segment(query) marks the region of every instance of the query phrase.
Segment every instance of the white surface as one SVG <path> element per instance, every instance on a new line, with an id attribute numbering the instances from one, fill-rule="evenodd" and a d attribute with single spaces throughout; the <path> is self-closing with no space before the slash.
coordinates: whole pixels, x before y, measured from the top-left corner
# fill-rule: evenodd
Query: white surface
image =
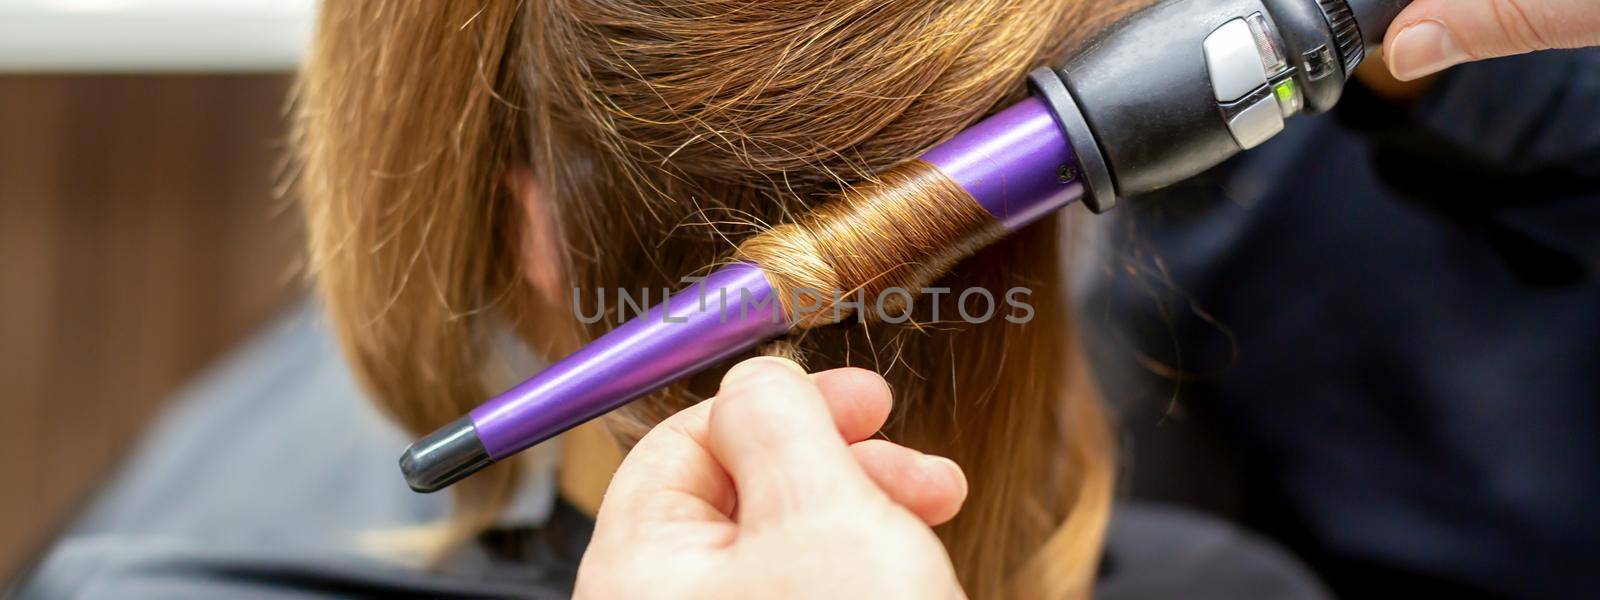
<path id="1" fill-rule="evenodd" d="M 0 0 L 0 72 L 173 72 L 284 71 L 295 68 L 310 39 L 316 0 Z"/>
<path id="2" fill-rule="evenodd" d="M 1277 102 L 1273 96 L 1266 96 L 1239 113 L 1229 122 L 1229 126 L 1236 140 L 1244 150 L 1248 150 L 1264 142 L 1283 130 L 1284 120 Z"/>
<path id="3" fill-rule="evenodd" d="M 1226 23 L 1210 34 L 1202 45 L 1216 99 L 1220 102 L 1231 102 L 1243 97 L 1267 82 L 1267 76 L 1257 49 L 1253 34 L 1243 19 L 1235 19 Z"/>

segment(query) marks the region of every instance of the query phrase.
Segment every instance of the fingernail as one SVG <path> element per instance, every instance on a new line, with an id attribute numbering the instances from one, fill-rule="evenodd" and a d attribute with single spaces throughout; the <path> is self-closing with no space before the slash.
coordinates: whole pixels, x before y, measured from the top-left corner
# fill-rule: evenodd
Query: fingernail
<path id="1" fill-rule="evenodd" d="M 1408 81 L 1423 77 L 1468 60 L 1469 56 L 1446 27 L 1439 21 L 1425 20 L 1408 26 L 1397 35 L 1387 51 L 1387 60 L 1392 74 L 1399 80 Z"/>
<path id="2" fill-rule="evenodd" d="M 968 491 L 968 484 L 963 471 L 958 464 L 949 458 L 933 455 L 925 455 L 919 459 L 928 471 L 932 472 L 943 471 L 946 477 L 951 479 L 957 483 L 961 491 L 961 495 L 965 497 Z"/>
<path id="3" fill-rule="evenodd" d="M 805 375 L 805 370 L 793 361 L 779 357 L 761 356 L 740 362 L 726 372 L 720 384 L 725 387 L 770 369 L 782 368 L 790 370 L 801 375 Z"/>

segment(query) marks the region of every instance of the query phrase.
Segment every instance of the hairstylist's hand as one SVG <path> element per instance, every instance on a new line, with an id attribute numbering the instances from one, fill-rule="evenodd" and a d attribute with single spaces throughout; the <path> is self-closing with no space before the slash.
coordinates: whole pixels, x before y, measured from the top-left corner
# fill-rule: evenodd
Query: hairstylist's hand
<path id="1" fill-rule="evenodd" d="M 1384 55 L 1393 75 L 1400 80 L 1416 79 L 1460 63 L 1539 50 L 1600 45 L 1600 0 L 1416 0 L 1397 17 L 1386 34 Z"/>
<path id="2" fill-rule="evenodd" d="M 889 387 L 878 375 L 859 369 L 841 369 L 808 375 L 792 361 L 758 357 L 736 365 L 724 378 L 718 395 L 660 423 L 633 448 L 615 474 L 599 511 L 595 532 L 577 575 L 576 596 L 583 598 L 842 598 L 951 598 L 963 595 L 946 552 L 929 527 L 954 517 L 966 495 L 965 477 L 954 463 L 871 437 L 886 420 L 891 402 Z"/>

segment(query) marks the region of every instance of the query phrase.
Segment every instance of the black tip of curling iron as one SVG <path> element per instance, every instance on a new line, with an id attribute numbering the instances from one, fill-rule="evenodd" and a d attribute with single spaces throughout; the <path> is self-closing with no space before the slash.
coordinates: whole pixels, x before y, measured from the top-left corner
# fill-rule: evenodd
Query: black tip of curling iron
<path id="1" fill-rule="evenodd" d="M 464 416 L 408 446 L 398 462 L 407 484 L 416 492 L 429 493 L 442 489 L 480 470 L 494 462 L 480 440 L 470 416 Z"/>

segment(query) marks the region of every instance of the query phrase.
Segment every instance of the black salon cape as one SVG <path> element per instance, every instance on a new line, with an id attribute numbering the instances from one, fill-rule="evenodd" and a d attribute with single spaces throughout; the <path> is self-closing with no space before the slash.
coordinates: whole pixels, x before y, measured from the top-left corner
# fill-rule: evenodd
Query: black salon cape
<path id="1" fill-rule="evenodd" d="M 1127 199 L 1099 221 L 1100 244 L 1080 306 L 1103 391 L 1112 399 L 1143 404 L 1146 412 L 1123 422 L 1135 430 L 1134 494 L 1202 503 L 1289 542 L 1342 596 L 1362 598 L 1431 590 L 1445 597 L 1594 598 L 1600 588 L 1600 49 L 1505 58 L 1450 70 L 1416 103 L 1400 109 L 1353 85 L 1332 115 L 1293 119 L 1282 136 L 1192 181 L 1151 196 Z"/>
<path id="2" fill-rule="evenodd" d="M 112 599 L 400 597 L 431 598 L 566 598 L 593 522 L 555 497 L 549 472 L 533 472 L 505 523 L 457 553 L 437 572 L 425 572 L 356 542 L 363 536 L 441 520 L 448 515 L 448 494 L 420 495 L 407 490 L 394 462 L 407 440 L 360 396 L 318 310 L 310 306 L 298 310 L 188 390 L 86 514 L 49 551 L 15 591 L 23 598 L 108 598 Z M 1192 511 L 1134 503 L 1118 505 L 1098 588 L 1099 598 L 1322 599 L 1327 593 L 1295 560 L 1258 538 Z"/>

